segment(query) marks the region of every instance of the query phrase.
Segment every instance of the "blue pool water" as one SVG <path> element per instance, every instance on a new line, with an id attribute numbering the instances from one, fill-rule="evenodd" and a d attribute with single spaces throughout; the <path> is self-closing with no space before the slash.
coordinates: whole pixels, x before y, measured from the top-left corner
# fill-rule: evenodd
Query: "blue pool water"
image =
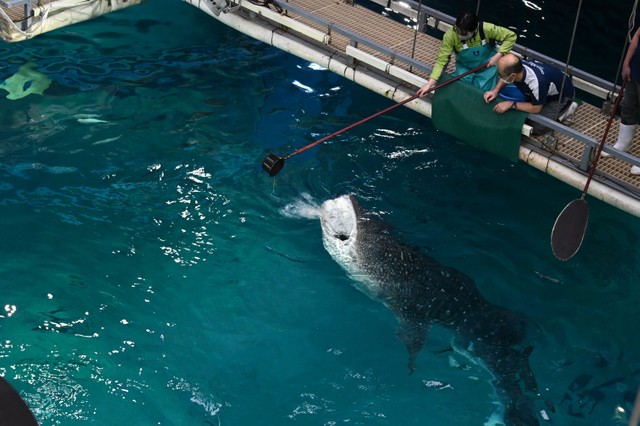
<path id="1" fill-rule="evenodd" d="M 481 425 L 496 409 L 487 372 L 448 349 L 451 333 L 435 327 L 412 375 L 408 375 L 405 346 L 395 336 L 397 321 L 385 307 L 361 294 L 323 248 L 319 221 L 312 217 L 313 206 L 342 193 L 356 193 L 364 207 L 392 223 L 399 238 L 472 277 L 483 295 L 494 303 L 522 312 L 534 325 L 530 362 L 541 391 L 535 405 L 559 425 L 625 425 L 616 407 L 627 409 L 640 380 L 640 345 L 637 334 L 640 272 L 638 266 L 639 220 L 590 198 L 591 216 L 583 248 L 569 263 L 555 260 L 549 246 L 549 233 L 559 211 L 580 192 L 522 164 L 515 164 L 474 149 L 435 130 L 429 120 L 407 110 L 395 110 L 292 159 L 274 180 L 261 171 L 261 160 L 270 152 L 282 155 L 386 107 L 390 102 L 317 67 L 240 35 L 183 2 L 157 0 L 86 23 L 69 27 L 20 44 L 0 46 L 3 81 L 29 63 L 52 83 L 44 93 L 15 100 L 0 98 L 0 218 L 0 373 L 20 391 L 42 425 L 285 425 Z"/>

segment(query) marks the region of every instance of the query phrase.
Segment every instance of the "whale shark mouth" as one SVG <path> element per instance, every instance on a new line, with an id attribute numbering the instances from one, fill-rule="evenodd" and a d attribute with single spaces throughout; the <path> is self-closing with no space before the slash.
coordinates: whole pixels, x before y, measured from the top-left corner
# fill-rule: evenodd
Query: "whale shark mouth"
<path id="1" fill-rule="evenodd" d="M 328 200 L 323 203 L 320 208 L 320 213 L 321 225 L 323 229 L 323 235 L 325 239 L 333 239 L 333 244 L 347 243 L 353 241 L 357 238 L 358 221 L 356 209 L 351 196 L 344 195 L 335 199 Z"/>

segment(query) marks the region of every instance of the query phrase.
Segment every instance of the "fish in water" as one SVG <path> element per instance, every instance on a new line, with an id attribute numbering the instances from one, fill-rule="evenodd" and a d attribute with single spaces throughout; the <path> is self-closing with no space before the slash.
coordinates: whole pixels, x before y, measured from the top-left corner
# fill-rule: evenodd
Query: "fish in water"
<path id="1" fill-rule="evenodd" d="M 377 218 L 366 214 L 353 196 L 345 195 L 326 201 L 319 207 L 324 246 L 329 253 L 356 283 L 357 288 L 384 304 L 394 313 L 400 324 L 398 335 L 409 351 L 409 370 L 413 371 L 417 356 L 424 347 L 430 326 L 435 323 L 453 331 L 455 347 L 492 373 L 497 394 L 503 407 L 501 414 L 507 426 L 538 425 L 532 397 L 537 393 L 537 385 L 528 361 L 531 348 L 524 346 L 526 328 L 523 319 L 515 312 L 504 309 L 487 301 L 479 292 L 471 278 L 459 271 L 442 265 L 416 248 L 402 243 L 390 233 L 390 226 Z"/>
<path id="2" fill-rule="evenodd" d="M 122 137 L 122 133 L 120 136 L 103 139 L 92 143 L 92 145 L 98 145 L 110 143 L 116 141 Z"/>
<path id="3" fill-rule="evenodd" d="M 107 123 L 109 122 L 95 117 L 100 117 L 100 115 L 94 114 L 76 114 L 75 117 L 78 123 L 83 124 L 94 124 Z"/>

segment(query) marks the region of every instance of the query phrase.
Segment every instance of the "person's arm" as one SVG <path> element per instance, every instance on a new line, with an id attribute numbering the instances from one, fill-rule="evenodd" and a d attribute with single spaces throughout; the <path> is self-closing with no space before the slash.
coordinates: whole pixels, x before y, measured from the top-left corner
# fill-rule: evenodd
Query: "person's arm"
<path id="1" fill-rule="evenodd" d="M 499 41 L 501 44 L 497 52 L 490 60 L 488 66 L 497 65 L 498 60 L 505 54 L 510 52 L 514 45 L 517 39 L 516 33 L 506 28 L 489 23 L 483 21 L 483 29 L 486 37 L 491 40 Z"/>
<path id="2" fill-rule="evenodd" d="M 454 50 L 454 47 L 457 37 L 454 30 L 451 29 L 444 33 L 443 39 L 441 43 L 439 52 L 431 74 L 430 78 L 437 81 L 440 77 Z"/>
<path id="3" fill-rule="evenodd" d="M 511 110 L 515 110 L 530 113 L 538 113 L 543 109 L 543 104 L 537 105 L 530 102 L 523 102 L 507 101 L 509 100 L 497 103 L 494 107 L 494 111 L 498 113 L 503 113 Z M 489 103 L 498 97 L 500 91 L 506 84 L 505 82 L 499 79 L 495 87 L 491 91 L 485 92 L 484 96 L 485 102 Z"/>
<path id="4" fill-rule="evenodd" d="M 432 78 L 429 78 L 428 82 L 421 88 L 415 93 L 420 97 L 423 97 L 428 93 L 430 92 L 432 88 L 436 85 L 437 82 L 438 81 Z"/>
<path id="5" fill-rule="evenodd" d="M 635 53 L 640 37 L 640 28 L 638 28 L 631 41 L 628 48 L 623 64 L 622 75 L 623 79 L 630 79 L 631 73 L 630 63 Z"/>
<path id="6" fill-rule="evenodd" d="M 535 105 L 530 102 L 515 102 L 516 107 L 514 109 L 525 112 L 530 113 L 538 113 L 542 110 L 543 106 L 544 105 Z"/>
<path id="7" fill-rule="evenodd" d="M 491 90 L 484 93 L 483 97 L 486 103 L 489 103 L 493 101 L 498 95 L 500 91 L 506 84 L 506 83 L 499 79 L 498 80 L 495 87 Z"/>
<path id="8" fill-rule="evenodd" d="M 640 421 L 640 388 L 639 386 L 636 397 L 632 411 L 629 421 L 629 426 L 638 426 L 638 422 Z M 635 39 L 638 34 L 637 32 L 635 37 L 634 35 Z"/>
<path id="9" fill-rule="evenodd" d="M 503 101 L 498 103 L 494 107 L 494 111 L 501 114 L 511 110 L 521 111 L 529 113 L 539 113 L 542 109 L 542 105 L 534 105 L 530 102 Z"/>
<path id="10" fill-rule="evenodd" d="M 423 87 L 418 90 L 416 94 L 421 97 L 425 96 L 436 84 L 442 73 L 453 52 L 456 35 L 454 33 L 453 29 L 448 30 L 450 31 L 445 32 L 440 47 L 439 53 L 428 81 Z"/>
<path id="11" fill-rule="evenodd" d="M 494 40 L 501 43 L 500 49 L 499 47 L 498 52 L 505 54 L 510 52 L 517 40 L 517 36 L 516 33 L 507 28 L 495 25 L 491 23 L 483 22 L 483 28 L 486 38 Z"/>

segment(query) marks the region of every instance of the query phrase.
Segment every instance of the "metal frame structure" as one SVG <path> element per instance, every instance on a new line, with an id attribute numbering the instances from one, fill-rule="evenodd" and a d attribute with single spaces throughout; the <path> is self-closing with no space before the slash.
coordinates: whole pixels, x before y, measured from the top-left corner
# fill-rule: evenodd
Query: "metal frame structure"
<path id="1" fill-rule="evenodd" d="M 392 58 L 392 62 L 399 61 L 415 69 L 430 73 L 432 68 L 417 60 L 380 44 L 367 39 L 349 30 L 317 16 L 284 0 L 273 0 L 279 7 L 327 28 L 327 33 L 329 37 L 334 31 L 350 39 L 352 46 L 356 47 L 361 44 Z M 523 57 L 540 61 L 563 70 L 567 69 L 568 74 L 572 76 L 575 87 L 604 100 L 608 100 L 613 96 L 612 91 L 618 90 L 619 86 L 577 68 L 569 66 L 562 62 L 538 52 L 516 44 L 512 50 Z M 442 31 L 449 29 L 455 22 L 455 18 L 412 0 L 366 0 L 402 14 L 411 19 L 415 20 L 419 28 L 426 26 Z M 600 142 L 576 130 L 548 118 L 534 114 L 529 114 L 528 118 L 532 121 L 543 125 L 584 144 L 585 148 L 582 158 L 576 165 L 583 171 L 587 171 L 593 155 Z M 615 150 L 606 145 L 603 151 L 630 164 L 640 166 L 640 159 L 632 155 Z M 420 16 L 420 24 L 416 21 Z"/>

